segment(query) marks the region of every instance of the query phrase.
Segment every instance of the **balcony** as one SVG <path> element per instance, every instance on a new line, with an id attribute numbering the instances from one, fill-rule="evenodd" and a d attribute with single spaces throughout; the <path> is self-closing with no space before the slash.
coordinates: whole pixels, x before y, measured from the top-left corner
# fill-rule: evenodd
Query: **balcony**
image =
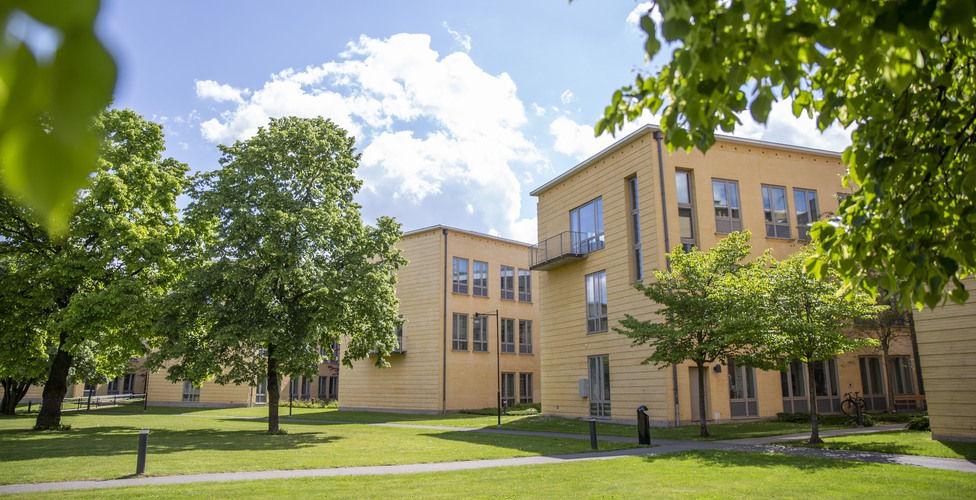
<path id="1" fill-rule="evenodd" d="M 604 244 L 604 234 L 592 235 L 576 232 L 564 232 L 547 239 L 537 245 L 530 248 L 529 262 L 531 270 L 546 271 L 560 267 L 582 260 L 592 251 L 603 248 Z"/>

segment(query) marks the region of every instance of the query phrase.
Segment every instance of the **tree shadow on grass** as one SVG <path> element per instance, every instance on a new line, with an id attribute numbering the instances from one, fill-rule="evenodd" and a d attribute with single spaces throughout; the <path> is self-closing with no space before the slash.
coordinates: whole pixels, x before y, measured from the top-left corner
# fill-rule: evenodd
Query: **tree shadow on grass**
<path id="1" fill-rule="evenodd" d="M 970 462 L 976 463 L 976 442 L 948 441 L 950 440 L 938 440 L 938 442 L 954 451 L 956 453 L 960 455 Z"/>
<path id="2" fill-rule="evenodd" d="M 528 454 L 553 456 L 591 452 L 589 439 L 559 438 L 470 431 L 447 431 L 421 434 L 426 437 L 508 449 L 515 450 Z M 633 445 L 622 443 L 613 443 L 612 449 L 621 449 L 635 447 L 637 443 Z M 601 451 L 607 451 L 610 443 L 603 441 L 601 445 Z"/>
<path id="3" fill-rule="evenodd" d="M 20 429 L 10 429 L 0 430 L 0 462 L 31 460 L 42 458 L 113 456 L 123 454 L 137 454 L 139 429 L 119 426 L 95 426 L 54 432 L 42 432 Z M 294 432 L 284 435 L 269 435 L 260 430 L 231 430 L 211 428 L 182 430 L 152 430 L 148 442 L 149 455 L 175 453 L 196 450 L 219 451 L 241 451 L 260 452 L 274 450 L 296 450 L 333 442 L 343 438 L 314 432 Z"/>
<path id="4" fill-rule="evenodd" d="M 643 457 L 644 462 L 651 464 L 678 459 L 687 459 L 699 462 L 704 466 L 732 469 L 742 467 L 763 467 L 776 468 L 786 466 L 799 470 L 814 472 L 827 469 L 839 469 L 848 470 L 863 464 L 854 461 L 816 456 L 807 456 L 800 454 L 785 454 L 773 452 L 768 453 L 744 451 L 712 450 L 694 450 L 669 454 L 649 455 Z"/>

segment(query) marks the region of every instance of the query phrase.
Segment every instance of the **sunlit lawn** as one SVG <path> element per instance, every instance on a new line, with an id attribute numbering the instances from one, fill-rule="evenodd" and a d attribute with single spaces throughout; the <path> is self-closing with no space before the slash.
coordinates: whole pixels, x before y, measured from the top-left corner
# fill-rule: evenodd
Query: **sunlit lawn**
<path id="1" fill-rule="evenodd" d="M 44 498 L 264 498 L 621 498 L 881 498 L 904 496 L 929 499 L 948 498 L 976 498 L 975 474 L 902 466 L 851 462 L 809 457 L 711 451 L 699 451 L 676 454 L 554 464 L 432 473 L 211 483 L 49 493 Z"/>
<path id="2" fill-rule="evenodd" d="M 810 445 L 800 442 L 789 443 L 789 445 L 840 450 L 851 450 L 926 456 L 947 458 L 976 459 L 976 443 L 972 442 L 937 441 L 932 439 L 930 432 L 914 431 L 894 431 L 888 432 L 831 437 L 824 438 L 825 445 Z"/>
<path id="3" fill-rule="evenodd" d="M 562 439 L 477 433 L 462 431 L 384 427 L 367 425 L 282 422 L 287 435 L 272 436 L 264 434 L 267 426 L 265 421 L 219 418 L 217 409 L 187 414 L 124 414 L 101 410 L 90 413 L 66 413 L 62 422 L 73 426 L 69 431 L 37 432 L 30 430 L 34 422 L 34 415 L 0 419 L 0 483 L 11 483 L 116 478 L 135 472 L 138 428 L 150 428 L 147 474 L 154 475 L 400 464 L 500 458 L 537 455 L 553 455 L 591 451 L 588 440 Z M 634 446 L 626 443 L 600 442 L 600 450 L 608 450 Z M 194 418 L 195 413 L 208 418 Z"/>

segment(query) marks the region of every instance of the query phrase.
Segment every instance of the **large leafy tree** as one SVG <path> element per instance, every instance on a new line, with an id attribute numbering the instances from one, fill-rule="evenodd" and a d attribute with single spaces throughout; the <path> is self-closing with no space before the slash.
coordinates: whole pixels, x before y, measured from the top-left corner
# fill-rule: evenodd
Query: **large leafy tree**
<path id="1" fill-rule="evenodd" d="M 279 432 L 278 407 L 280 376 L 314 375 L 321 360 L 318 346 L 330 346 L 345 336 L 344 364 L 376 352 L 379 365 L 396 345 L 395 331 L 398 320 L 395 288 L 397 268 L 404 262 L 395 246 L 400 236 L 399 226 L 392 218 L 381 217 L 374 228 L 363 223 L 355 196 L 362 183 L 353 176 L 359 159 L 352 137 L 329 120 L 291 118 L 273 119 L 252 138 L 222 147 L 221 169 L 198 176 L 184 220 L 198 237 L 187 249 L 193 265 L 166 300 L 164 318 L 158 326 L 168 339 L 150 361 L 154 367 L 169 363 L 168 378 L 177 381 L 253 384 L 267 382 L 270 433 Z"/>
<path id="2" fill-rule="evenodd" d="M 45 291 L 38 289 L 39 284 L 32 274 L 25 271 L 15 255 L 0 254 L 0 311 L 4 311 L 0 316 L 0 383 L 4 391 L 0 407 L 0 414 L 13 415 L 17 405 L 32 385 L 38 382 L 48 369 L 50 342 L 42 330 L 43 311 L 49 310 L 37 301 Z"/>
<path id="3" fill-rule="evenodd" d="M 960 280 L 976 272 L 976 109 L 972 105 L 976 91 L 976 4 L 966 0 L 829 0 L 793 1 L 657 0 L 655 5 L 664 20 L 657 26 L 648 12 L 640 22 L 648 35 L 645 48 L 648 59 L 668 50 L 671 58 L 656 75 L 638 74 L 634 83 L 617 91 L 596 128 L 598 133 L 615 130 L 646 111 L 661 113 L 661 125 L 670 147 L 707 149 L 715 142 L 714 131 L 733 132 L 745 112 L 765 124 L 774 101 L 792 101 L 793 113 L 813 117 L 822 130 L 833 124 L 852 128 L 852 145 L 842 154 L 849 171 L 846 180 L 856 191 L 840 205 L 839 224 L 819 223 L 812 231 L 822 255 L 846 281 L 898 291 L 905 305 L 937 305 L 951 282 L 950 299 L 963 304 L 969 294 Z M 867 269 L 878 269 L 881 274 L 868 276 Z M 814 270 L 824 276 L 823 265 Z"/>
<path id="4" fill-rule="evenodd" d="M 77 192 L 64 233 L 54 235 L 39 223 L 31 211 L 8 195 L 0 197 L 0 257 L 16 266 L 14 279 L 5 279 L 2 293 L 16 296 L 17 318 L 38 317 L 37 323 L 19 321 L 13 333 L 25 335 L 24 344 L 3 356 L 14 358 L 29 375 L 42 347 L 48 349 L 51 356 L 44 376 L 43 402 L 35 426 L 40 429 L 59 427 L 62 405 L 72 368 L 80 354 L 96 369 L 123 366 L 131 356 L 145 352 L 144 337 L 149 330 L 153 299 L 163 292 L 176 269 L 170 258 L 172 244 L 179 232 L 176 199 L 186 184 L 186 166 L 161 155 L 164 149 L 162 128 L 129 110 L 103 110 L 94 121 L 94 133 L 102 139 L 100 154 L 86 187 Z"/>
<path id="5" fill-rule="evenodd" d="M 660 319 L 640 320 L 628 314 L 614 330 L 631 338 L 633 346 L 649 346 L 654 350 L 642 363 L 653 363 L 661 368 L 691 361 L 695 363 L 699 373 L 698 382 L 700 437 L 707 437 L 705 364 L 741 355 L 755 348 L 755 337 L 749 336 L 760 330 L 756 306 L 761 303 L 756 287 L 758 272 L 766 259 L 765 255 L 752 261 L 746 261 L 750 251 L 750 232 L 735 232 L 722 239 L 716 247 L 704 252 L 694 249 L 688 254 L 678 247 L 668 255 L 671 269 L 654 271 L 655 280 L 647 284 L 634 285 L 649 299 L 662 307 L 655 312 Z"/>
<path id="6" fill-rule="evenodd" d="M 758 364 L 763 367 L 785 369 L 790 362 L 799 360 L 807 364 L 807 390 L 811 419 L 811 443 L 823 443 L 819 436 L 817 399 L 814 373 L 815 362 L 832 360 L 836 355 L 856 350 L 865 345 L 877 345 L 874 340 L 861 338 L 851 334 L 855 319 L 869 319 L 882 309 L 869 294 L 859 289 L 844 291 L 842 282 L 837 274 L 830 270 L 823 278 L 812 277 L 805 269 L 805 261 L 817 251 L 812 247 L 808 247 L 782 261 L 774 261 L 765 276 L 765 304 L 755 311 L 762 317 L 759 342 L 763 347 Z"/>

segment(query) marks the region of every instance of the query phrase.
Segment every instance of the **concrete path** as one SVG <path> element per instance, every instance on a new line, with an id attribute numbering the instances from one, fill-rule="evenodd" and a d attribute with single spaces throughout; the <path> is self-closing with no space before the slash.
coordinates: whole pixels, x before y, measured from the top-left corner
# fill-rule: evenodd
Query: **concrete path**
<path id="1" fill-rule="evenodd" d="M 38 492 L 72 490 L 91 490 L 117 487 L 180 484 L 308 477 L 326 477 L 433 472 L 560 463 L 571 461 L 604 460 L 627 456 L 646 456 L 697 450 L 720 450 L 808 456 L 873 463 L 907 465 L 938 469 L 976 473 L 976 462 L 965 460 L 853 451 L 825 450 L 779 445 L 786 441 L 808 438 L 809 433 L 780 436 L 720 441 L 652 440 L 654 446 L 611 451 L 551 456 L 539 456 L 499 459 L 396 465 L 294 470 L 282 470 L 123 478 L 124 479 L 17 484 L 0 486 L 0 494 L 20 494 Z M 501 429 L 465 428 L 412 424 L 371 423 L 367 425 L 534 436 L 573 439 L 590 439 L 587 435 Z M 830 430 L 820 432 L 822 437 L 896 430 L 905 427 L 900 425 L 866 428 Z M 634 442 L 634 438 L 599 436 L 600 441 Z M 334 422 L 344 424 L 353 422 Z"/>

